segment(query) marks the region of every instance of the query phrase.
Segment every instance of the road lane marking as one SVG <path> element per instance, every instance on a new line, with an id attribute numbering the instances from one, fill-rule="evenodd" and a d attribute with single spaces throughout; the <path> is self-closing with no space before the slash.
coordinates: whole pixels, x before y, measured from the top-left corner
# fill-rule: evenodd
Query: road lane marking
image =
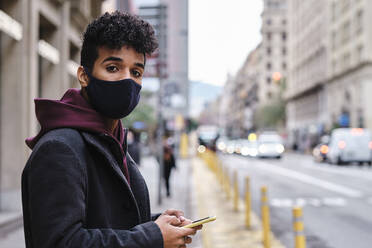
<path id="1" fill-rule="evenodd" d="M 292 199 L 286 199 L 288 198 L 280 199 L 275 198 L 271 200 L 270 201 L 270 205 L 274 207 L 289 208 L 294 206 L 294 203 Z"/>
<path id="2" fill-rule="evenodd" d="M 262 162 L 262 164 L 260 165 L 254 165 L 255 167 L 268 172 L 277 174 L 290 178 L 306 183 L 323 188 L 330 191 L 336 192 L 343 195 L 350 197 L 358 198 L 363 196 L 362 192 L 359 191 L 351 188 L 333 183 L 313 177 L 305 174 L 288 169 L 276 166 L 270 165 L 272 164 Z"/>
<path id="3" fill-rule="evenodd" d="M 305 163 L 301 165 L 306 168 L 314 169 L 318 170 L 347 176 L 351 176 L 364 179 L 371 180 L 372 180 L 372 174 L 370 170 L 366 171 L 356 171 L 350 170 L 353 168 L 346 168 L 348 169 L 340 168 L 332 168 L 327 166 L 331 166 L 327 164 L 321 165 L 320 165 L 308 163 Z"/>
<path id="4" fill-rule="evenodd" d="M 346 206 L 347 204 L 346 200 L 343 198 L 331 198 L 327 197 L 329 198 L 324 198 L 323 201 L 324 204 L 330 206 Z"/>
<path id="5" fill-rule="evenodd" d="M 325 198 L 298 198 L 294 199 L 286 198 L 275 198 L 270 201 L 270 205 L 273 207 L 282 208 L 291 208 L 295 206 L 306 207 L 306 206 L 319 207 L 343 207 L 347 205 L 347 203 L 346 199 L 338 197 L 327 197 Z"/>

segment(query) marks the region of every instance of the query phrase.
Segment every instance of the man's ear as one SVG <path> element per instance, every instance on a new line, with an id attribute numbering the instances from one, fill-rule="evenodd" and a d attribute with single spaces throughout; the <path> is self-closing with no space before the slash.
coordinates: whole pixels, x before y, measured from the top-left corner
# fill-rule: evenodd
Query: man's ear
<path id="1" fill-rule="evenodd" d="M 87 87 L 89 83 L 88 75 L 86 73 L 83 67 L 84 66 L 79 66 L 78 70 L 77 71 L 77 77 L 79 82 L 82 88 L 83 87 Z"/>

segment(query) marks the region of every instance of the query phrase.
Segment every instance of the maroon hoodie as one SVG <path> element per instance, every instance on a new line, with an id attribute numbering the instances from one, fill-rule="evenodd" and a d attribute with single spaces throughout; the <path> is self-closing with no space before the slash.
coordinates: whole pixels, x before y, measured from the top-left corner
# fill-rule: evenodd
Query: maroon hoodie
<path id="1" fill-rule="evenodd" d="M 34 137 L 26 139 L 26 143 L 32 150 L 40 138 L 46 133 L 51 130 L 59 128 L 71 128 L 83 131 L 98 133 L 104 133 L 110 135 L 120 146 L 123 157 L 124 173 L 129 183 L 129 174 L 126 162 L 126 158 L 124 149 L 125 145 L 125 133 L 120 120 L 117 127 L 114 131 L 114 136 L 109 132 L 105 126 L 105 121 L 104 117 L 94 110 L 88 102 L 83 97 L 80 90 L 76 89 L 68 89 L 61 100 L 35 99 L 35 108 L 36 116 L 40 124 L 41 128 L 40 132 Z"/>

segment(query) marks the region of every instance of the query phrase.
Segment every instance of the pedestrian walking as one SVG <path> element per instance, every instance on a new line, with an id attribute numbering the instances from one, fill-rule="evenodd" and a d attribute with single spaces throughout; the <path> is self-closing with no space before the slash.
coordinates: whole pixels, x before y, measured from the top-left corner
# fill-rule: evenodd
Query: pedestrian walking
<path id="1" fill-rule="evenodd" d="M 168 145 L 165 145 L 164 148 L 164 157 L 163 155 L 164 161 L 164 175 L 163 173 L 166 189 L 167 198 L 171 196 L 170 191 L 170 178 L 172 170 L 172 169 L 176 169 L 176 164 L 172 148 Z"/>
<path id="2" fill-rule="evenodd" d="M 136 136 L 133 131 L 128 131 L 127 139 L 128 147 L 128 152 L 138 166 L 140 166 L 141 155 L 140 152 L 140 142 L 138 141 L 137 140 Z"/>
<path id="3" fill-rule="evenodd" d="M 37 136 L 26 140 L 27 145 L 33 150 L 24 169 L 22 176 L 22 197 L 25 239 L 27 248 L 85 247 L 108 247 L 157 248 L 185 247 L 192 239 L 188 236 L 195 234 L 196 229 L 181 227 L 192 222 L 185 218 L 181 210 L 167 210 L 161 214 L 151 214 L 148 189 L 144 180 L 135 163 L 127 152 L 126 131 L 122 126 L 121 119 L 130 114 L 139 101 L 142 81 L 146 60 L 146 55 L 150 55 L 157 47 L 154 30 L 148 23 L 135 16 L 120 12 L 106 13 L 89 24 L 84 33 L 81 54 L 81 65 L 78 69 L 77 75 L 82 90 L 69 89 L 60 100 L 35 99 L 36 115 L 41 127 Z"/>

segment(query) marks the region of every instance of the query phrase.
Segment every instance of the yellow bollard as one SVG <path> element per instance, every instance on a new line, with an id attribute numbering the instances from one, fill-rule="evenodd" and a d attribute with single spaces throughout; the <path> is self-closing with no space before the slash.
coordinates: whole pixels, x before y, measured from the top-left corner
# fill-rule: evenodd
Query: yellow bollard
<path id="1" fill-rule="evenodd" d="M 306 241 L 304 233 L 304 226 L 303 221 L 302 208 L 298 207 L 294 207 L 293 210 L 293 226 L 295 237 L 295 248 L 306 248 Z"/>
<path id="2" fill-rule="evenodd" d="M 188 139 L 188 135 L 186 133 L 182 133 L 181 137 L 180 148 L 180 152 L 181 158 L 185 158 L 184 159 L 188 157 L 188 146 L 189 144 Z"/>
<path id="3" fill-rule="evenodd" d="M 261 188 L 261 213 L 262 217 L 263 237 L 263 242 L 264 248 L 270 248 L 270 218 L 268 202 L 267 189 L 267 188 L 268 187 L 264 186 L 262 187 Z"/>
<path id="4" fill-rule="evenodd" d="M 222 164 L 218 159 L 217 161 L 217 166 L 218 164 L 217 168 L 218 174 L 217 172 L 218 180 L 219 182 L 222 187 L 223 187 L 223 177 L 222 168 Z"/>
<path id="5" fill-rule="evenodd" d="M 239 200 L 239 196 L 238 181 L 237 173 L 235 170 L 234 175 L 234 211 L 238 212 L 237 211 L 239 210 L 238 205 Z"/>
<path id="6" fill-rule="evenodd" d="M 229 200 L 231 196 L 230 187 L 230 178 L 228 169 L 227 168 L 225 173 L 226 181 L 225 179 L 226 183 L 225 186 L 226 190 L 227 197 Z"/>
<path id="7" fill-rule="evenodd" d="M 215 153 L 212 153 L 212 160 L 213 166 L 213 170 L 215 174 L 216 176 L 218 172 L 217 169 L 217 165 L 218 161 L 217 156 Z"/>
<path id="8" fill-rule="evenodd" d="M 250 178 L 247 176 L 245 179 L 245 187 L 246 185 L 245 192 L 245 203 L 246 209 L 245 220 L 245 224 L 247 228 L 251 228 L 251 215 L 250 217 L 251 211 L 251 203 L 250 186 Z"/>

